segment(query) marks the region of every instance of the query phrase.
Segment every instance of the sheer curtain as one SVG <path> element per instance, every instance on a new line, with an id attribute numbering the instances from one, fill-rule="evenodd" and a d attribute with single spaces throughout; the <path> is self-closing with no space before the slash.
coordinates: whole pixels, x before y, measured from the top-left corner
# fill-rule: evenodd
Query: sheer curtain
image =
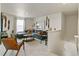
<path id="1" fill-rule="evenodd" d="M 20 32 L 24 31 L 24 19 L 17 19 L 16 28 L 16 32 Z"/>

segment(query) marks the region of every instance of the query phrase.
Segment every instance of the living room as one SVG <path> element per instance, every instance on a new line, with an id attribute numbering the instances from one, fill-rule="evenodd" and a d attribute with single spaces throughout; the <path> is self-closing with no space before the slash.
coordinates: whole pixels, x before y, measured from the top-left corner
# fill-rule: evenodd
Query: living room
<path id="1" fill-rule="evenodd" d="M 22 54 L 27 56 L 28 55 L 40 55 L 38 56 L 45 55 L 51 56 L 58 55 L 63 55 L 61 56 L 69 55 L 79 55 L 79 54 L 77 54 L 78 50 L 77 52 L 75 45 L 76 44 L 74 40 L 75 40 L 75 37 L 74 36 L 78 34 L 79 30 L 78 32 L 78 6 L 77 2 L 76 4 L 69 4 L 71 3 L 67 4 L 58 3 L 52 4 L 54 3 L 50 4 L 42 4 L 44 3 L 38 4 L 40 3 L 36 4 L 33 4 L 29 3 L 28 5 L 27 3 L 21 4 L 23 3 L 15 4 L 17 3 L 13 4 L 12 3 L 10 4 L 3 4 L 5 3 L 1 4 L 1 32 L 5 32 L 7 33 L 6 36 L 2 37 L 3 38 L 7 37 L 10 38 L 10 37 L 13 38 L 17 39 L 17 41 L 24 41 L 25 49 L 25 51 L 29 51 L 24 53 L 23 49 L 22 48 L 20 52 L 19 50 L 19 55 L 23 55 Z M 3 51 L 2 51 L 0 55 L 3 55 L 5 51 L 5 47 Z M 12 55 L 10 54 L 12 52 L 10 52 L 8 53 L 6 54 L 8 55 Z M 2 45 L 2 41 L 1 40 L 1 45 Z M 3 49 L 1 48 L 0 48 L 1 50 Z M 4 46 L 0 46 L 3 47 L 4 47 Z M 3 22 L 2 20 L 3 18 Z M 27 32 L 27 36 L 26 34 Z M 39 52 L 40 50 L 40 54 Z"/>

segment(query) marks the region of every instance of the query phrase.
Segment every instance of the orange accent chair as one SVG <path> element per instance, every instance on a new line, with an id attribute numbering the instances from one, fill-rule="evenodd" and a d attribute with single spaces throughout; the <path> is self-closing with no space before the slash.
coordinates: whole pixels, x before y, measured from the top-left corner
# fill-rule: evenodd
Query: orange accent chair
<path id="1" fill-rule="evenodd" d="M 23 50 L 24 48 L 24 41 L 23 41 L 19 44 L 17 44 L 16 40 L 12 38 L 6 38 L 2 40 L 3 44 L 6 49 L 6 50 L 3 56 L 5 56 L 5 54 L 6 54 L 8 50 L 17 50 L 16 56 L 17 56 L 22 45 L 23 45 Z"/>

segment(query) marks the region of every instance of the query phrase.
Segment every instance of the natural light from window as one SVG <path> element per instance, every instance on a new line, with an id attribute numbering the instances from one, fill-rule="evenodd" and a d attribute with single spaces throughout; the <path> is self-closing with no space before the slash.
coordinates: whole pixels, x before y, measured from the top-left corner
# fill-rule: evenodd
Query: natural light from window
<path id="1" fill-rule="evenodd" d="M 17 32 L 21 32 L 24 31 L 24 20 L 18 19 L 17 20 L 16 28 L 17 26 L 16 30 Z"/>

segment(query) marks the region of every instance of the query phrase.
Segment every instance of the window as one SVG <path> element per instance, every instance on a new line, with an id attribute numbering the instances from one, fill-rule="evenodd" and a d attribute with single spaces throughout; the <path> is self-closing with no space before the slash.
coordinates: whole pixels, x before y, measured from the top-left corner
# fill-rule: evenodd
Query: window
<path id="1" fill-rule="evenodd" d="M 18 19 L 17 20 L 16 28 L 17 26 L 16 31 L 16 32 L 20 32 L 24 31 L 24 20 Z"/>

